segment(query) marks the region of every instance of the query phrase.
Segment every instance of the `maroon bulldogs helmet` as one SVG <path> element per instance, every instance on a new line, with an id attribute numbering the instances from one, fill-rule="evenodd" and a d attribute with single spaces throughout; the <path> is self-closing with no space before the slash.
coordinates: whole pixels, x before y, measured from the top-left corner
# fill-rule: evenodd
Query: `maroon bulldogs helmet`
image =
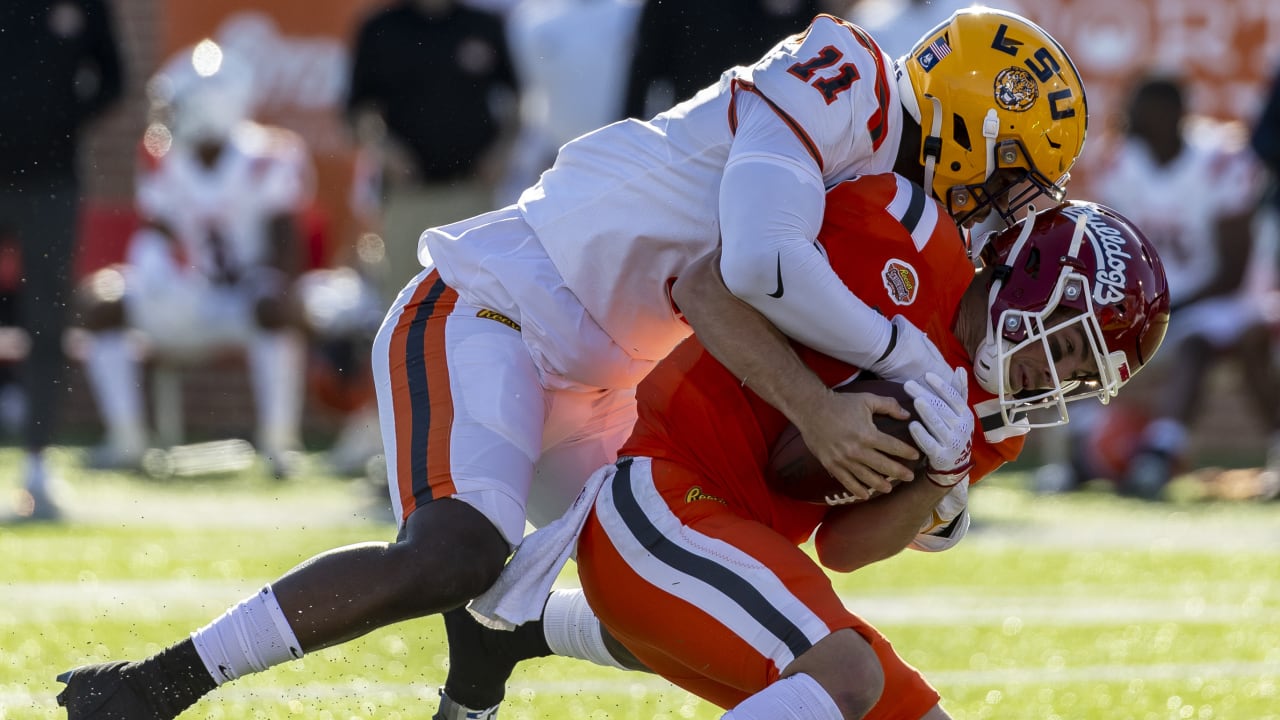
<path id="1" fill-rule="evenodd" d="M 1005 422 L 1040 427 L 1064 423 L 1067 419 L 1066 402 L 1093 396 L 1106 404 L 1126 382 L 1154 356 L 1166 332 L 1171 305 L 1163 264 L 1145 237 L 1130 221 L 1107 207 L 1092 202 L 1068 201 L 1041 213 L 1032 213 L 1012 227 L 990 234 L 981 250 L 982 261 L 995 270 L 988 294 L 989 324 L 975 361 L 975 374 L 981 386 L 1000 396 L 1000 410 Z M 1054 334 L 1079 323 L 1098 367 L 1098 376 L 1084 380 L 1058 378 L 1048 339 Z M 1054 388 L 1013 393 L 1009 377 L 1010 357 L 1034 342 L 1042 345 L 1050 360 Z"/>

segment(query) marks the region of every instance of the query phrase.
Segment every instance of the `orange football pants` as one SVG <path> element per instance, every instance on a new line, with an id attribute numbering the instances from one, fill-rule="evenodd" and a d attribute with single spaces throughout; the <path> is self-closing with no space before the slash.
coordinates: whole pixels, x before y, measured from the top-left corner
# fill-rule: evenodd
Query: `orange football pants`
<path id="1" fill-rule="evenodd" d="M 606 481 L 578 542 L 579 575 L 589 603 L 607 629 L 651 669 L 676 684 L 721 707 L 730 708 L 774 682 L 789 663 L 831 632 L 849 627 L 871 643 L 884 669 L 885 689 L 868 720 L 917 720 L 938 703 L 940 697 L 919 672 L 899 657 L 885 637 L 843 606 L 824 570 L 809 555 L 764 524 L 742 517 L 725 501 L 701 491 L 699 475 L 676 464 L 658 459 L 638 458 L 620 460 L 614 477 Z"/>

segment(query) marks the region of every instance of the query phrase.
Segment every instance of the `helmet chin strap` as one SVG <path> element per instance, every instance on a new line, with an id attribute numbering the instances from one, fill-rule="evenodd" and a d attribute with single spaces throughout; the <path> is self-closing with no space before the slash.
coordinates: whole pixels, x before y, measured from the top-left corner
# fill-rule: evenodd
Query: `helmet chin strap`
<path id="1" fill-rule="evenodd" d="M 942 112 L 941 102 L 937 97 L 930 95 L 925 95 L 932 105 L 931 127 L 923 142 L 923 152 L 925 157 L 924 166 L 924 187 L 928 193 L 934 194 L 933 186 L 936 163 L 940 159 L 942 143 L 941 138 Z"/>
<path id="2" fill-rule="evenodd" d="M 933 184 L 937 163 L 940 159 L 942 146 L 941 132 L 942 116 L 942 107 L 939 99 L 931 95 L 926 95 L 933 107 L 930 130 L 923 142 L 924 166 L 924 186 L 929 192 L 934 192 Z M 998 113 L 995 108 L 989 108 L 983 120 L 982 133 L 984 140 L 986 164 L 984 170 L 984 182 L 992 176 L 996 169 L 995 152 L 1000 126 Z"/>
<path id="3" fill-rule="evenodd" d="M 996 331 L 996 322 L 991 316 L 991 309 L 994 305 L 1004 280 L 998 271 L 989 289 L 986 318 L 986 336 L 979 346 L 974 361 L 974 375 L 981 387 L 988 392 L 999 395 L 1003 395 L 1005 388 L 1003 364 L 1000 357 L 1001 346 L 1005 341 Z M 1022 228 L 1004 264 L 1011 267 L 1015 265 L 1035 226 L 1036 208 L 1032 205 L 1028 205 L 1027 215 L 1024 219 Z"/>
<path id="4" fill-rule="evenodd" d="M 989 179 L 995 170 L 995 151 L 999 128 L 999 119 L 997 111 L 993 108 L 989 108 L 983 122 L 982 132 L 985 142 L 986 154 L 986 164 L 984 181 Z"/>

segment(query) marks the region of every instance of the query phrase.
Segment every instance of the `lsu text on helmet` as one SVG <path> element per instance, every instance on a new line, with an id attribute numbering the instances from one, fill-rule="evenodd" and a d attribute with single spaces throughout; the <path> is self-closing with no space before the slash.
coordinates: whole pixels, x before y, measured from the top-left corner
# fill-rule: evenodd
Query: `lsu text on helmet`
<path id="1" fill-rule="evenodd" d="M 1095 397 L 1105 404 L 1153 357 L 1165 336 L 1171 307 L 1164 267 L 1146 237 L 1129 221 L 1104 205 L 1071 200 L 1037 215 L 1032 209 L 1019 224 L 993 234 L 982 250 L 983 262 L 992 270 L 988 298 L 987 332 L 975 359 L 975 375 L 983 388 L 998 394 L 1005 423 L 1020 422 L 1034 427 L 1055 425 L 1067 422 L 1066 402 Z M 1053 382 L 1049 388 L 1016 392 L 1010 376 L 1010 359 L 1021 350 L 1037 343 L 1044 350 Z M 1060 378 L 1055 363 L 1055 334 L 1079 328 L 1092 371 L 1084 378 Z"/>
<path id="2" fill-rule="evenodd" d="M 253 71 L 249 65 L 211 40 L 206 39 L 176 54 L 148 81 L 147 90 L 151 105 L 153 123 L 158 123 L 170 132 L 174 141 L 192 145 L 208 142 L 223 142 L 238 125 L 251 117 L 255 100 Z"/>
<path id="3" fill-rule="evenodd" d="M 925 168 L 925 183 L 959 223 L 984 216 L 989 208 L 997 211 L 1010 224 L 1018 210 L 1040 194 L 1062 202 L 1070 169 L 1080 154 L 1085 138 L 1088 114 L 1084 87 L 1079 74 L 1064 49 L 1043 29 L 1016 14 L 982 7 L 963 8 L 928 33 L 899 61 L 898 77 L 909 112 L 919 121 L 924 134 L 920 159 Z"/>

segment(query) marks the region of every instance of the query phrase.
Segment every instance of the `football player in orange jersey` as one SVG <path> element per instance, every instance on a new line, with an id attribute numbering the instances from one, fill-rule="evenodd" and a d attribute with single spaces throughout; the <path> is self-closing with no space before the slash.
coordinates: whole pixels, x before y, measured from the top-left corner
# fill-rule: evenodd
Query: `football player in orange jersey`
<path id="1" fill-rule="evenodd" d="M 506 573 L 520 578 L 523 552 L 566 559 L 576 530 L 578 568 L 586 598 L 608 632 L 649 668 L 728 711 L 733 720 L 946 718 L 936 691 L 896 654 L 883 635 L 842 605 L 823 569 L 798 547 L 814 535 L 819 561 L 828 569 L 846 573 L 910 548 L 936 552 L 953 546 L 966 534 L 968 487 L 1020 453 L 1028 429 L 1066 422 L 1066 402 L 1087 398 L 1110 399 L 1156 352 L 1167 325 L 1169 299 L 1163 268 L 1141 233 L 1111 210 L 1091 203 L 1066 202 L 995 235 L 981 251 L 986 264 L 977 274 L 958 272 L 968 258 L 955 227 L 920 188 L 895 175 L 877 175 L 850 180 L 830 190 L 820 244 L 823 254 L 850 290 L 887 314 L 905 316 L 925 331 L 957 371 L 906 383 L 920 418 L 910 431 L 929 462 L 925 478 L 856 504 L 832 507 L 790 499 L 772 491 L 766 478 L 770 449 L 789 421 L 703 348 L 695 334 L 671 353 L 638 387 L 639 421 L 619 452 L 623 459 L 595 474 L 571 513 L 529 537 Z M 499 624 L 536 618 L 541 609 L 502 595 L 513 580 L 505 574 L 494 591 L 472 602 L 473 611 Z M 829 385 L 838 386 L 857 376 L 859 369 L 798 345 L 798 356 Z M 547 588 L 560 567 L 550 566 L 543 575 Z M 998 377 L 994 393 L 979 380 Z"/>
<path id="2" fill-rule="evenodd" d="M 67 672 L 61 700 L 72 720 L 119 714 L 169 718 L 220 685 L 404 620 L 455 611 L 494 583 L 529 524 L 542 526 L 565 512 L 593 470 L 612 461 L 635 421 L 635 389 L 641 379 L 695 328 L 708 349 L 795 423 L 823 465 L 848 487 L 887 489 L 886 476 L 912 476 L 892 455 L 915 451 L 881 432 L 856 432 L 871 412 L 866 398 L 832 393 L 782 342 L 774 327 L 816 349 L 894 380 L 924 379 L 929 370 L 949 377 L 952 369 L 924 333 L 904 317 L 880 315 L 841 284 L 815 245 L 828 189 L 855 176 L 900 171 L 936 197 L 959 223 L 992 211 L 1007 216 L 1039 194 L 1058 200 L 1084 141 L 1088 113 L 1083 84 L 1065 50 L 1041 28 L 1016 14 L 969 7 L 933 30 L 896 64 L 861 27 L 821 14 L 803 32 L 783 39 L 756 63 L 727 69 L 715 83 L 654 118 L 623 120 L 574 139 L 515 205 L 424 231 L 418 246 L 422 269 L 394 301 L 375 340 L 373 360 L 391 498 L 399 526 L 394 541 L 352 544 L 306 560 L 185 639 L 139 662 L 98 663 Z M 562 644 L 578 657 L 613 663 L 595 624 L 569 630 Z M 441 711 L 442 718 L 486 717 L 502 695 L 498 692 L 468 694 Z M 697 262 L 719 251 L 722 279 L 691 273 Z M 713 283 L 721 305 L 683 287 L 686 282 Z M 692 321 L 685 324 L 673 305 L 673 294 Z"/>

